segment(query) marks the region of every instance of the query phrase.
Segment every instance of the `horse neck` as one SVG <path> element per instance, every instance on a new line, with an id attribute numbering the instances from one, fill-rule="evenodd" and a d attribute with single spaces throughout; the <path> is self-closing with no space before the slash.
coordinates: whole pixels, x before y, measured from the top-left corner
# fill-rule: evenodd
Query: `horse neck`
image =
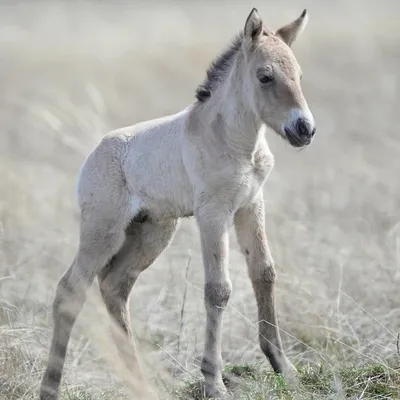
<path id="1" fill-rule="evenodd" d="M 222 119 L 224 128 L 223 131 L 217 133 L 225 135 L 225 141 L 235 153 L 252 154 L 255 150 L 259 142 L 260 136 L 264 136 L 265 126 L 261 120 L 257 117 L 251 108 L 247 105 L 245 89 L 243 83 L 243 61 L 240 55 L 238 55 L 232 68 L 225 80 L 215 91 L 210 99 L 209 109 L 215 118 Z"/>

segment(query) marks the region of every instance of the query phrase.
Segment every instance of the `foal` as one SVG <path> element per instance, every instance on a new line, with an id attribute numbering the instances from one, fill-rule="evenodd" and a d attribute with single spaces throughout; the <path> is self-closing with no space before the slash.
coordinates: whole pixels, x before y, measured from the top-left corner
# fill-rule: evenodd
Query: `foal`
<path id="1" fill-rule="evenodd" d="M 41 386 L 40 400 L 57 400 L 67 347 L 72 327 L 84 303 L 86 291 L 97 275 L 102 296 L 109 313 L 123 333 L 129 346 L 119 346 L 121 356 L 130 371 L 137 376 L 141 374 L 134 347 L 128 305 L 130 292 L 140 273 L 150 266 L 172 240 L 180 217 L 194 215 L 199 228 L 205 272 L 205 304 L 207 316 L 205 346 L 201 369 L 205 379 L 205 395 L 220 398 L 226 390 L 222 381 L 221 332 L 223 311 L 232 292 L 228 269 L 228 230 L 234 224 L 242 252 L 245 256 L 258 307 L 260 346 L 276 372 L 287 372 L 295 369 L 283 353 L 275 309 L 274 290 L 275 276 L 274 263 L 269 250 L 264 224 L 264 205 L 262 188 L 275 162 L 266 141 L 265 132 L 268 126 L 295 147 L 310 145 L 316 126 L 300 87 L 301 71 L 290 47 L 307 23 L 306 9 L 297 20 L 273 32 L 264 26 L 257 10 L 253 9 L 247 19 L 243 30 L 233 41 L 229 48 L 212 63 L 203 84 L 198 87 L 196 94 L 197 101 L 179 113 L 118 130 L 107 135 L 89 156 L 81 170 L 78 187 L 78 199 L 81 213 L 79 249 L 72 265 L 59 282 L 53 308 L 54 328 L 48 364 Z"/>

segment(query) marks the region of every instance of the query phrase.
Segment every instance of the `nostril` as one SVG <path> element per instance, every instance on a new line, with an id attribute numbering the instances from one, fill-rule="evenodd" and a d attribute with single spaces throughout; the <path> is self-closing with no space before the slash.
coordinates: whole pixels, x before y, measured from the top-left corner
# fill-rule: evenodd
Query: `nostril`
<path id="1" fill-rule="evenodd" d="M 316 132 L 316 127 L 314 127 L 312 131 L 311 136 L 314 136 Z"/>
<path id="2" fill-rule="evenodd" d="M 308 126 L 303 119 L 299 119 L 297 122 L 296 127 L 297 133 L 298 131 L 299 136 L 309 136 L 310 133 L 309 132 Z"/>

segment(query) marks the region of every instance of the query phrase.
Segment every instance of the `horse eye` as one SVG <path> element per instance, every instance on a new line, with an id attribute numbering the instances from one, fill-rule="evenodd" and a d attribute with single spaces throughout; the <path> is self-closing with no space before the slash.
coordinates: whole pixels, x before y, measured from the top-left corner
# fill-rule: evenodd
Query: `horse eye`
<path id="1" fill-rule="evenodd" d="M 269 83 L 273 81 L 273 77 L 269 75 L 263 75 L 258 77 L 259 81 L 264 84 Z"/>

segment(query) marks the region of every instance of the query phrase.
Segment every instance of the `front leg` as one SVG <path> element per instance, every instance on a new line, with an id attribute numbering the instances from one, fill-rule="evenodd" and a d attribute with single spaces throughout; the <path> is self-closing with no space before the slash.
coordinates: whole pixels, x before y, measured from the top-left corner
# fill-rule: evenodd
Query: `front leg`
<path id="1" fill-rule="evenodd" d="M 252 204 L 238 211 L 235 216 L 235 227 L 239 244 L 243 253 L 246 257 L 249 275 L 252 283 L 256 298 L 258 310 L 260 347 L 269 360 L 275 372 L 286 373 L 291 373 L 295 371 L 294 367 L 286 357 L 283 351 L 275 308 L 275 272 L 274 263 L 270 253 L 266 235 L 264 221 L 265 217 L 264 202 L 261 193 Z"/>
<path id="2" fill-rule="evenodd" d="M 228 272 L 228 229 L 231 224 L 232 217 L 215 207 L 207 206 L 208 207 L 199 208 L 196 216 L 200 232 L 203 258 L 205 273 L 205 284 L 204 291 L 207 323 L 206 324 L 204 356 L 202 361 L 201 370 L 205 379 L 205 397 L 220 398 L 226 391 L 222 378 L 221 334 L 223 311 L 229 299 L 232 287 Z"/>

